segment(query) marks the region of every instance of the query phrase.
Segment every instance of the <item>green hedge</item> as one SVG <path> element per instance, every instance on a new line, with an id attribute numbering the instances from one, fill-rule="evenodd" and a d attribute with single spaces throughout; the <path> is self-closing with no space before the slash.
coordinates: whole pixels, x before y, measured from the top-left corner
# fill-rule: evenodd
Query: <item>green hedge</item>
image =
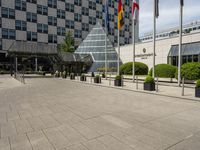
<path id="1" fill-rule="evenodd" d="M 154 78 L 150 77 L 152 76 L 147 76 L 145 79 L 145 83 L 155 83 Z"/>
<path id="2" fill-rule="evenodd" d="M 135 62 L 135 75 L 147 75 L 148 73 L 148 66 L 146 64 L 139 62 Z M 120 66 L 120 74 L 127 75 L 132 75 L 132 72 L 133 62 L 130 62 L 126 63 Z"/>
<path id="3" fill-rule="evenodd" d="M 177 69 L 177 67 L 167 64 L 159 64 L 155 66 L 155 75 L 156 77 L 167 78 L 173 78 L 175 77 L 175 73 Z M 152 68 L 149 73 L 150 76 L 152 76 Z"/>
<path id="4" fill-rule="evenodd" d="M 196 80 L 200 79 L 200 63 L 198 62 L 189 62 L 191 63 L 186 63 L 182 65 L 181 70 L 181 76 L 188 80 Z M 178 74 L 176 71 L 176 76 L 177 78 L 177 74 Z"/>

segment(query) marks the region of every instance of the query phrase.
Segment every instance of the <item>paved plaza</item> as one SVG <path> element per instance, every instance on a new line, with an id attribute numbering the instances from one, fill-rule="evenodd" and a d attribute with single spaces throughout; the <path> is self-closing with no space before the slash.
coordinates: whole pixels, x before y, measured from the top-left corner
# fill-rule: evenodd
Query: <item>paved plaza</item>
<path id="1" fill-rule="evenodd" d="M 117 89 L 76 82 L 64 79 L 52 78 L 42 78 L 26 79 L 25 85 L 7 76 L 0 76 L 0 150 L 200 150 L 200 102 L 167 97 Z"/>

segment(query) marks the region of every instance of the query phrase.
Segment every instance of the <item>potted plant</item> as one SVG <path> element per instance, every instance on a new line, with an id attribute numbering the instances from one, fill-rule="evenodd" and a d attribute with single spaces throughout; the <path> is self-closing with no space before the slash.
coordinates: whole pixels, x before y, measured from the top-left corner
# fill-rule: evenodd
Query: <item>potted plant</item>
<path id="1" fill-rule="evenodd" d="M 200 97 L 200 79 L 196 81 L 195 93 L 195 97 Z"/>
<path id="2" fill-rule="evenodd" d="M 63 71 L 62 76 L 62 78 L 66 78 L 67 76 L 67 75 L 66 71 Z"/>
<path id="3" fill-rule="evenodd" d="M 73 73 L 70 74 L 70 79 L 73 80 L 75 80 L 75 74 Z"/>
<path id="4" fill-rule="evenodd" d="M 118 75 L 115 77 L 114 84 L 116 86 L 123 86 L 123 81 L 122 76 Z"/>
<path id="5" fill-rule="evenodd" d="M 95 77 L 95 75 L 93 71 L 91 74 L 91 77 Z"/>
<path id="6" fill-rule="evenodd" d="M 102 74 L 102 78 L 105 78 L 106 76 L 104 71 Z"/>
<path id="7" fill-rule="evenodd" d="M 144 90 L 151 91 L 155 91 L 155 83 L 154 78 L 150 77 L 152 76 L 147 76 L 144 83 Z"/>
<path id="8" fill-rule="evenodd" d="M 83 73 L 80 77 L 80 81 L 86 81 L 86 77 Z"/>
<path id="9" fill-rule="evenodd" d="M 94 83 L 101 83 L 101 77 L 98 75 L 97 74 L 94 78 Z"/>

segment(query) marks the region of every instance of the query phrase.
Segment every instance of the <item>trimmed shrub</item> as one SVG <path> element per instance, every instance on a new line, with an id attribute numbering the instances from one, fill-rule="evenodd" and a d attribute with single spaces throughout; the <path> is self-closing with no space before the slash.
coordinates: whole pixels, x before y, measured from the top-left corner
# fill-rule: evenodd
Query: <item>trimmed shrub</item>
<path id="1" fill-rule="evenodd" d="M 174 78 L 175 76 L 175 75 L 177 68 L 178 67 L 167 64 L 159 64 L 155 66 L 155 75 L 156 77 L 167 78 Z M 152 76 L 152 68 L 149 73 L 150 76 Z"/>
<path id="2" fill-rule="evenodd" d="M 200 85 L 200 80 L 199 78 L 196 82 L 196 87 L 198 87 L 199 89 Z"/>
<path id="3" fill-rule="evenodd" d="M 143 83 L 155 83 L 155 81 L 153 77 L 149 76 L 148 75 L 145 79 L 145 82 Z"/>
<path id="4" fill-rule="evenodd" d="M 188 80 L 196 80 L 200 79 L 200 63 L 198 62 L 189 62 L 191 63 L 186 63 L 182 65 L 181 70 L 181 76 Z M 176 73 L 176 78 L 178 75 L 178 70 Z"/>
<path id="5" fill-rule="evenodd" d="M 121 80 L 122 78 L 122 76 L 118 75 L 115 77 L 115 80 Z"/>
<path id="6" fill-rule="evenodd" d="M 148 66 L 146 64 L 139 62 L 135 62 L 135 75 L 147 75 L 148 73 Z M 130 62 L 126 63 L 120 66 L 120 74 L 128 75 L 132 75 L 132 72 L 133 62 Z"/>

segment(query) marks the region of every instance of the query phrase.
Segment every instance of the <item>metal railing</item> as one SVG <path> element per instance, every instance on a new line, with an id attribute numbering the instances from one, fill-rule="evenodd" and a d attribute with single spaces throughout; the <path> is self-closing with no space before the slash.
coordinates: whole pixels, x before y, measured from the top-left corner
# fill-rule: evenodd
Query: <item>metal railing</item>
<path id="1" fill-rule="evenodd" d="M 14 77 L 14 78 L 24 84 L 25 84 L 24 71 L 23 73 L 17 72 L 15 72 Z"/>

